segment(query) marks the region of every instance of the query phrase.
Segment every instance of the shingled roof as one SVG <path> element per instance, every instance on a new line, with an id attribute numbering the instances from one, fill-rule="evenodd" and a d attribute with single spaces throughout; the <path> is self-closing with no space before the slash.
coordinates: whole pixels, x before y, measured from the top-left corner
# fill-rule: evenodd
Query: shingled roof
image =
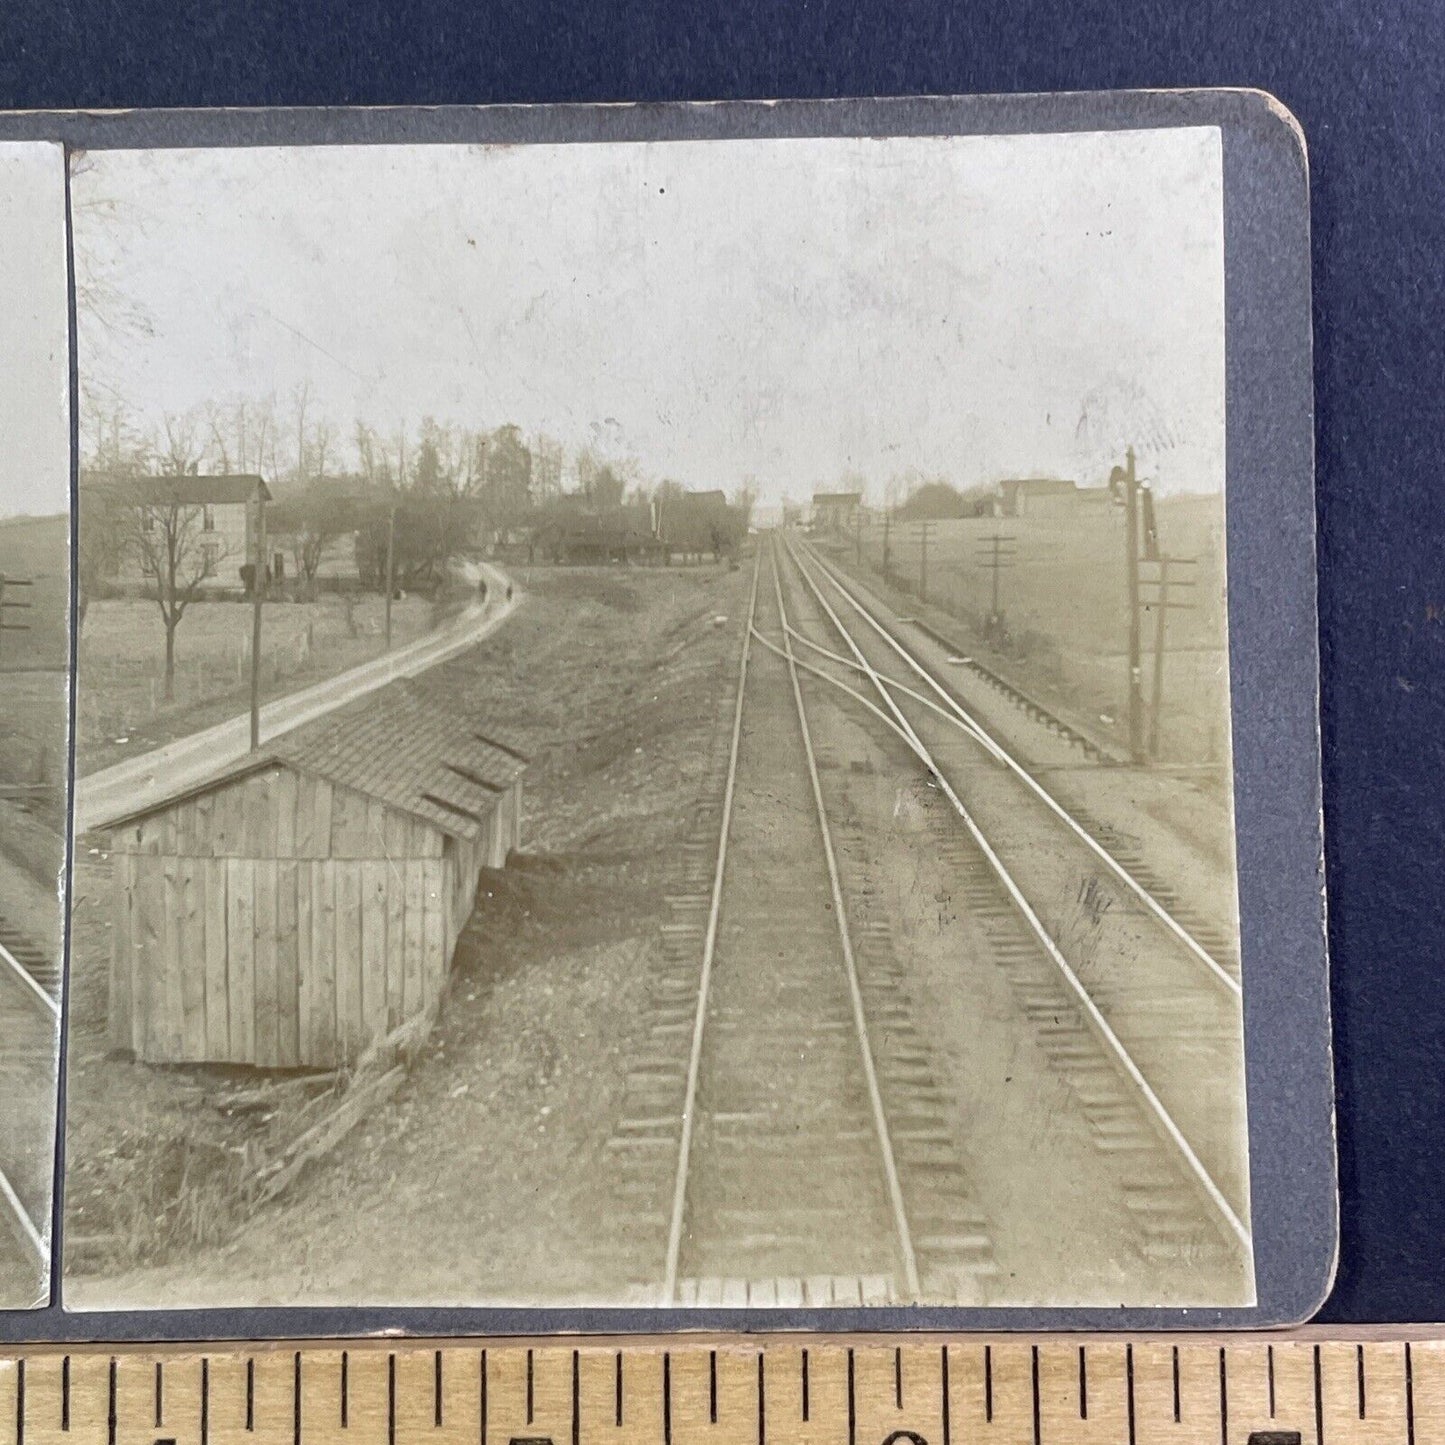
<path id="1" fill-rule="evenodd" d="M 525 770 L 526 758 L 508 745 L 486 734 L 469 708 L 447 703 L 412 680 L 402 679 L 384 686 L 331 713 L 270 740 L 259 751 L 227 764 L 212 776 L 105 824 L 107 828 L 120 827 L 278 763 L 363 793 L 421 819 L 454 838 L 470 840 L 479 836 L 498 798 Z"/>
<path id="2" fill-rule="evenodd" d="M 257 495 L 268 501 L 272 496 L 263 478 L 253 474 L 238 474 L 155 476 L 130 477 L 88 473 L 81 480 L 110 490 L 113 494 L 132 505 L 153 507 L 215 505 L 250 503 Z"/>
<path id="3" fill-rule="evenodd" d="M 525 758 L 510 747 L 486 735 L 465 708 L 447 707 L 409 680 L 400 679 L 330 715 L 279 736 L 263 750 L 274 760 L 364 793 L 421 818 L 454 837 L 470 839 L 478 835 L 500 794 L 524 772 Z"/>

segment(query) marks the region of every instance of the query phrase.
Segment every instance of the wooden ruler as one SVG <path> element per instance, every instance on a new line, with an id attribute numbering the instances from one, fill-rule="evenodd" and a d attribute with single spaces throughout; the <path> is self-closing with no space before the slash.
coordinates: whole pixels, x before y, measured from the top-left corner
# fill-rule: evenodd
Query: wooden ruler
<path id="1" fill-rule="evenodd" d="M 953 1336 L 677 1336 L 664 1339 L 333 1343 L 149 1347 L 27 1347 L 0 1356 L 0 1445 L 543 1445 L 1036 1445 L 1325 1445 L 1445 1442 L 1445 1338 L 1349 1340 L 1302 1333 L 1285 1336 L 1003 1337 Z"/>

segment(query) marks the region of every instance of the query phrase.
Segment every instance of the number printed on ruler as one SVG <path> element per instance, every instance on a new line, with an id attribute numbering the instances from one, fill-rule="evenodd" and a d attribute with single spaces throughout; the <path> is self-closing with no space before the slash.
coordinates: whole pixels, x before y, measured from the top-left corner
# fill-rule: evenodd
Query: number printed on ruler
<path id="1" fill-rule="evenodd" d="M 1354 1342 L 1252 1337 L 1226 1343 L 1203 1339 L 923 1341 L 815 1339 L 619 1344 L 394 1345 L 221 1347 L 204 1355 L 187 1346 L 152 1352 L 42 1349 L 0 1361 L 0 1445 L 411 1445 L 583 1445 L 825 1445 L 1196 1445 L 1326 1445 L 1445 1441 L 1445 1342 Z"/>

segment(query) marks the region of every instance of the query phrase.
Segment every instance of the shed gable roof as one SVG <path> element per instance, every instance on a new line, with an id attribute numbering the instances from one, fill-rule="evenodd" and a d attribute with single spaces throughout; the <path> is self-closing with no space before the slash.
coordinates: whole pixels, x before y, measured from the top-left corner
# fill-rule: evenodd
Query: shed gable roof
<path id="1" fill-rule="evenodd" d="M 278 761 L 364 793 L 421 818 L 451 836 L 469 839 L 478 836 L 499 795 L 520 777 L 526 762 L 519 753 L 485 734 L 466 709 L 451 707 L 407 679 L 390 684 L 333 714 L 277 737 L 266 751 Z"/>
<path id="2" fill-rule="evenodd" d="M 479 836 L 498 798 L 525 771 L 526 759 L 511 747 L 486 735 L 471 712 L 427 691 L 412 680 L 397 680 L 322 718 L 277 736 L 256 753 L 228 764 L 211 777 L 104 825 L 116 829 L 277 764 L 365 794 L 418 818 L 451 837 L 470 840 Z"/>
<path id="3" fill-rule="evenodd" d="M 272 495 L 263 478 L 254 474 L 219 474 L 214 475 L 141 476 L 137 477 L 105 477 L 97 479 L 101 486 L 109 488 L 123 500 L 139 506 L 202 505 L 246 504 L 258 496 L 269 501 Z"/>

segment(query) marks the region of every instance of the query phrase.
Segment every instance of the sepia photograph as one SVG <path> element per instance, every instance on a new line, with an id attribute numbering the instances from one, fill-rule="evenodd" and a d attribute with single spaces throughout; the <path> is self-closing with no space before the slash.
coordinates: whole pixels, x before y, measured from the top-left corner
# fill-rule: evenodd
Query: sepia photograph
<path id="1" fill-rule="evenodd" d="M 74 151 L 70 170 L 79 384 L 75 717 L 63 1273 L 68 1308 L 276 1306 L 1243 1307 L 1255 1302 L 1232 757 L 1226 515 L 1224 178 L 1217 127 L 1067 133 Z M 5 742 L 3 867 L 35 873 L 39 834 L 58 836 L 57 747 L 40 728 Z M 44 591 L 30 532 L 1 522 L 0 563 Z M 64 684 L 34 661 L 36 700 Z"/>
<path id="2" fill-rule="evenodd" d="M 0 1077 L 0 1310 L 33 1308 L 49 1302 L 52 1189 L 55 1170 L 64 912 L 61 895 L 65 845 L 69 691 L 70 405 L 64 155 L 59 145 L 0 142 L 0 435 L 0 648 Z"/>

